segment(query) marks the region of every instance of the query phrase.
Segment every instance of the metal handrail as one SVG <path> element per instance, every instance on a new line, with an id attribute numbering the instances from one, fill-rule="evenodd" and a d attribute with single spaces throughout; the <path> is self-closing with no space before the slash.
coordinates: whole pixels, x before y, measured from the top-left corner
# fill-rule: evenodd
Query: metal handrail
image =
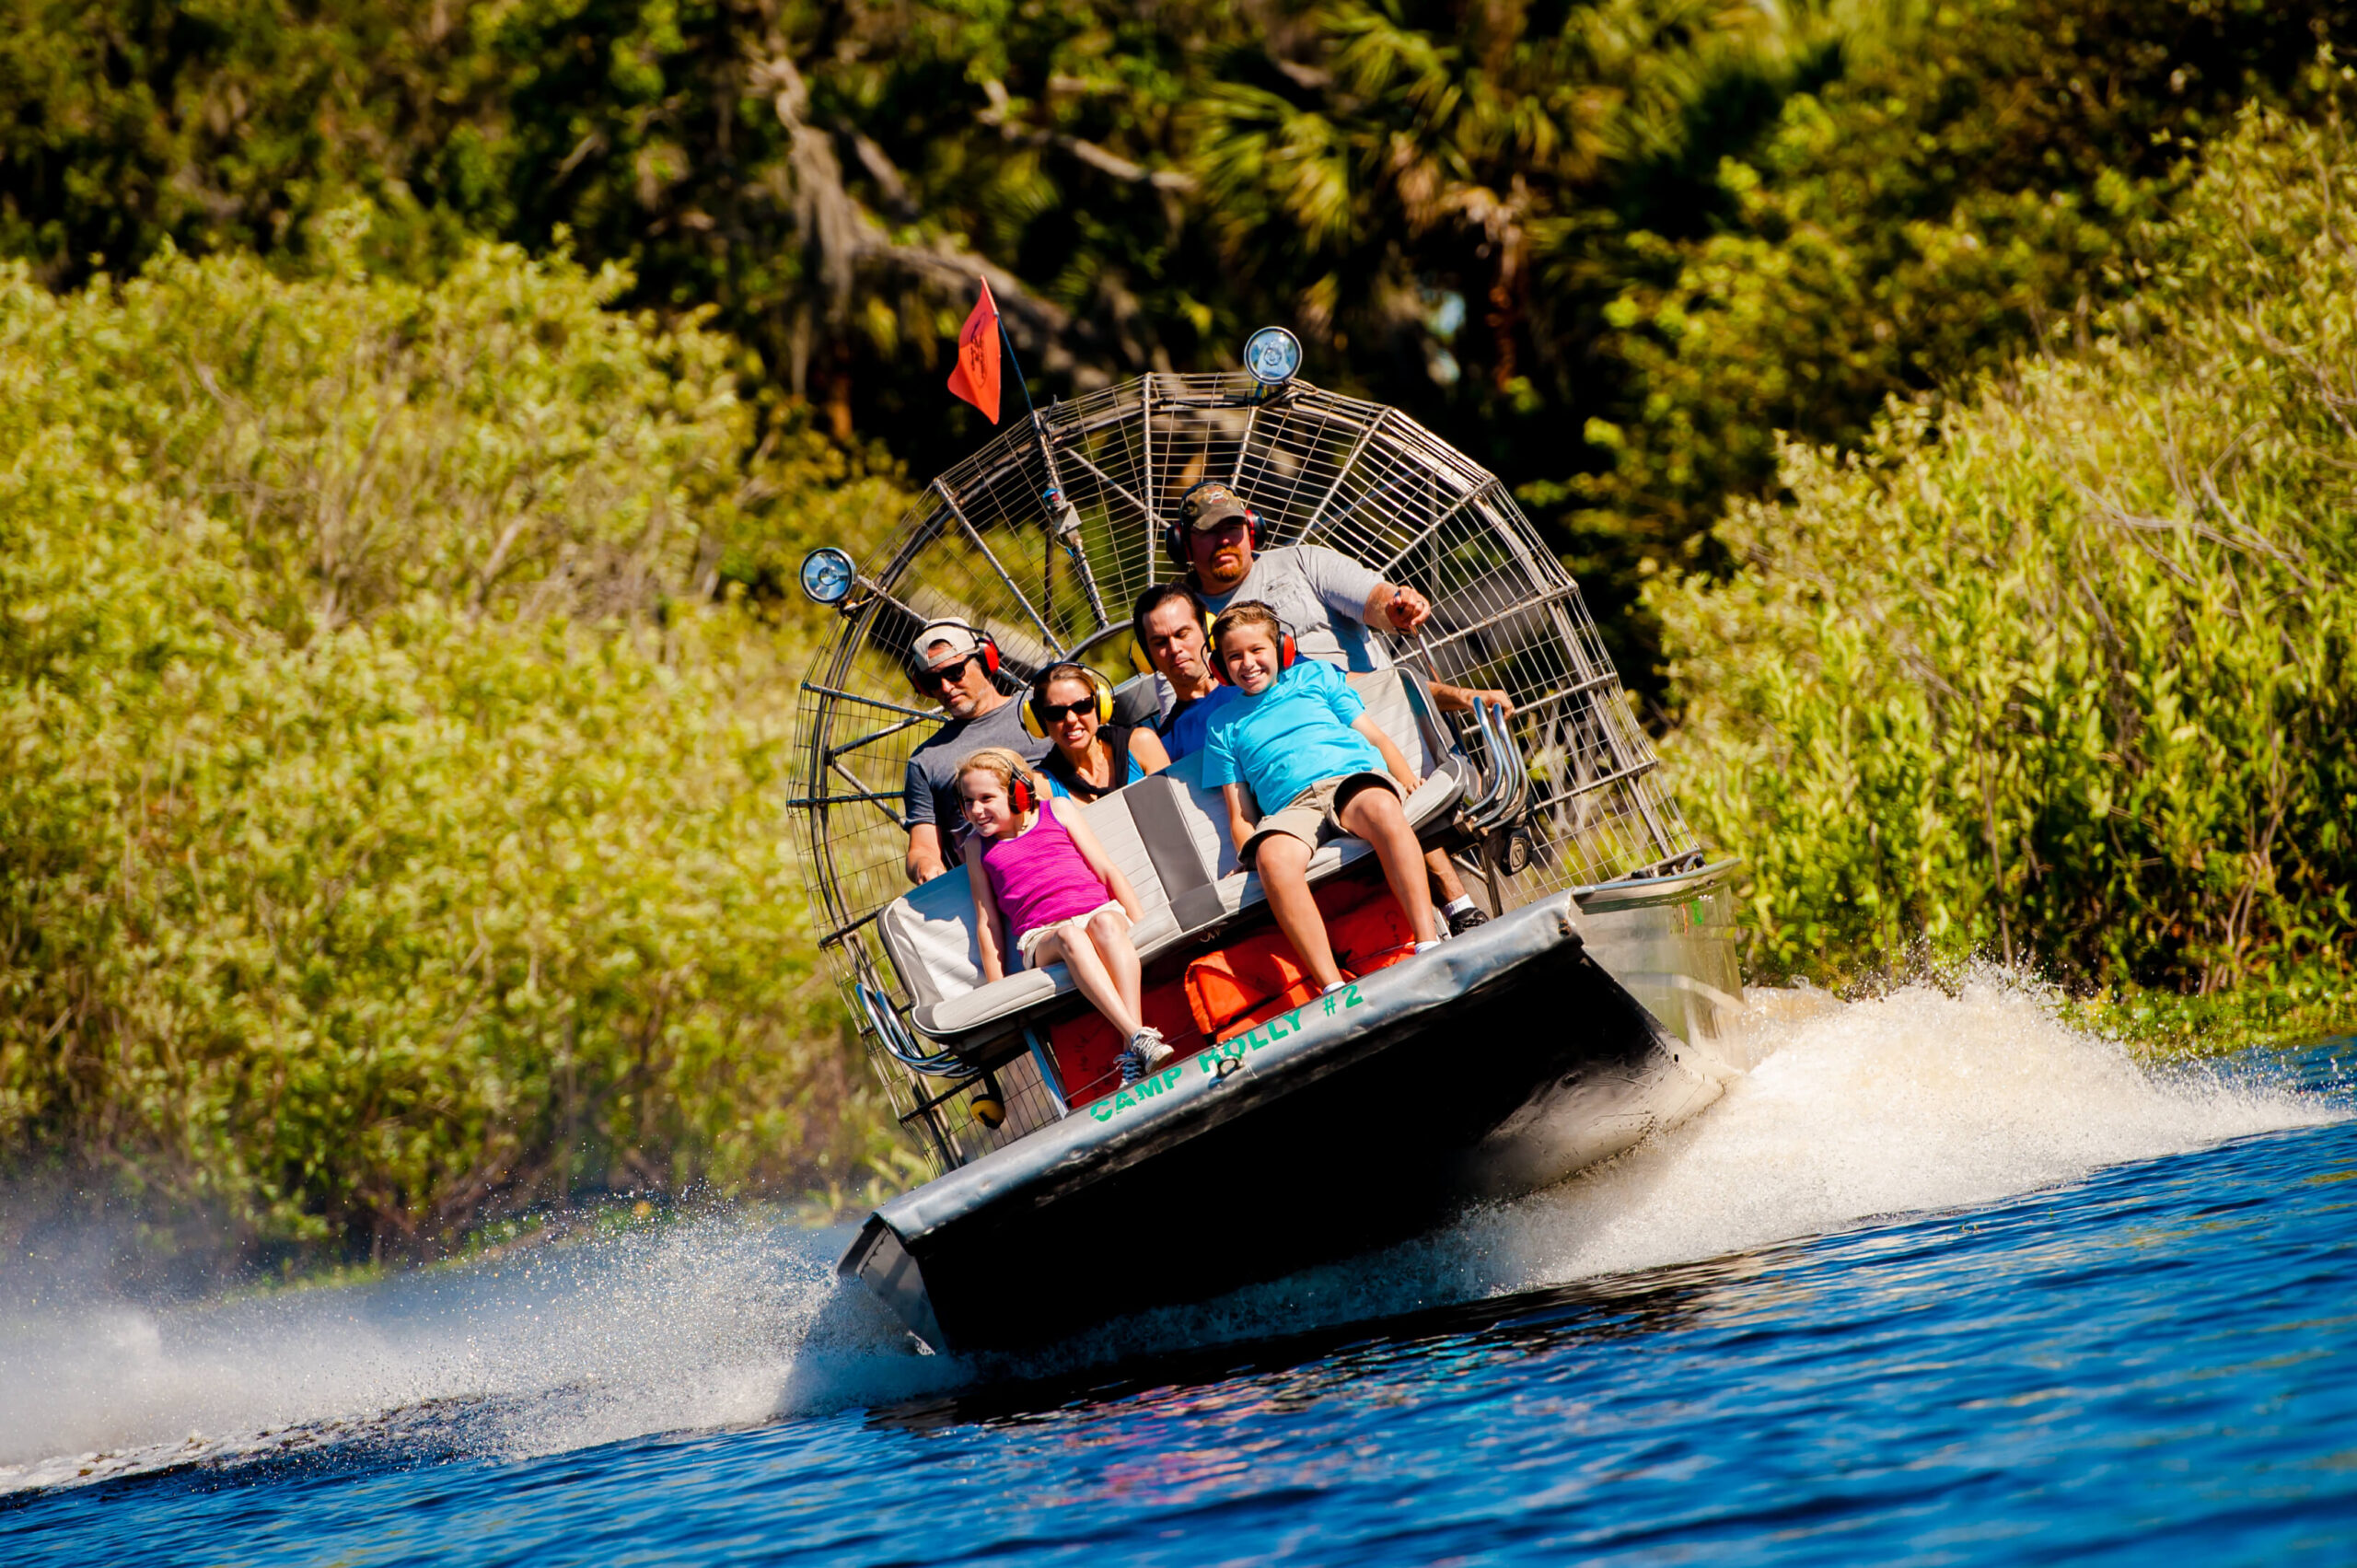
<path id="1" fill-rule="evenodd" d="M 935 1077 L 960 1077 L 972 1070 L 949 1052 L 924 1053 L 888 1001 L 870 990 L 864 982 L 854 981 L 853 988 L 862 1009 L 887 1051 L 910 1069 Z"/>
<path id="2" fill-rule="evenodd" d="M 1487 759 L 1487 781 L 1480 796 L 1465 809 L 1468 821 L 1476 830 L 1486 832 L 1519 816 L 1527 798 L 1529 777 L 1527 765 L 1507 727 L 1502 704 L 1476 703 L 1473 712 L 1474 726 L 1480 734 Z"/>

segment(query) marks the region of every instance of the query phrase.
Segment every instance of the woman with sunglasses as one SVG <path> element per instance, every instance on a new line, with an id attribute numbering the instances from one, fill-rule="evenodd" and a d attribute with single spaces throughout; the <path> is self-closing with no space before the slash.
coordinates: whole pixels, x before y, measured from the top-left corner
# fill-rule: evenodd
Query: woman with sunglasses
<path id="1" fill-rule="evenodd" d="M 1053 743 L 1041 764 L 1052 793 L 1085 804 L 1168 766 L 1170 760 L 1159 738 L 1150 729 L 1109 723 L 1113 692 L 1103 676 L 1083 665 L 1067 662 L 1051 666 L 1036 679 L 1027 701 L 1026 729 Z"/>

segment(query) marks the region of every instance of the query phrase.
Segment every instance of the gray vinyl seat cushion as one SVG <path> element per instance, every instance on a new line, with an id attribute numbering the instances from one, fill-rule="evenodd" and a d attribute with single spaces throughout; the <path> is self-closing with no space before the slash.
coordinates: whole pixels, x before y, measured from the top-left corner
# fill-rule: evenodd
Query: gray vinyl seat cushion
<path id="1" fill-rule="evenodd" d="M 1140 897 L 1144 915 L 1131 934 L 1143 960 L 1231 921 L 1266 900 L 1258 877 L 1239 869 L 1220 793 L 1202 786 L 1198 753 L 1088 806 L 1084 817 Z M 961 865 L 898 899 L 878 915 L 878 933 L 912 999 L 911 1021 L 919 1031 L 947 1046 L 978 1043 L 1004 1032 L 1016 1017 L 1076 988 L 1061 962 L 983 983 L 970 879 Z M 1455 748 L 1418 675 L 1397 668 L 1349 678 L 1374 717 L 1424 781 L 1406 803 L 1409 821 L 1421 832 L 1444 821 L 1472 781 L 1471 765 Z M 1341 837 L 1320 847 L 1308 865 L 1314 884 L 1373 854 L 1364 841 Z"/>

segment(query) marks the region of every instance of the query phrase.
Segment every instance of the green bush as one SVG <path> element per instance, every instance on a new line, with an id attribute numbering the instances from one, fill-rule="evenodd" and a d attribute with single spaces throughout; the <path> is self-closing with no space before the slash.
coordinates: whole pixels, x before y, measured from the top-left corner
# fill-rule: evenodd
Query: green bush
<path id="1" fill-rule="evenodd" d="M 2357 152 L 2343 127 L 2250 111 L 2141 253 L 2158 259 L 2113 282 L 2122 303 L 2098 319 L 2084 351 L 2036 359 L 1941 412 L 1897 403 L 1856 456 L 1787 445 L 1782 458 L 1790 503 L 1737 505 L 1717 534 L 1740 566 L 1724 585 L 1691 576 L 1654 585 L 1686 720 L 1666 747 L 1703 830 L 1750 858 L 1755 969 L 1835 978 L 1902 957 L 1921 933 L 1936 947 L 2028 955 L 2076 979 L 2216 992 L 2247 981 L 2345 973 L 2357 939 L 2348 890 L 2357 877 L 2357 696 L 2352 696 L 2351 476 L 2357 465 L 2357 245 L 2344 221 L 2357 192 Z"/>
<path id="2" fill-rule="evenodd" d="M 420 1254 L 488 1216 L 589 1189 L 787 1191 L 853 1179 L 888 1139 L 815 962 L 786 809 L 784 733 L 807 641 L 718 589 L 726 564 L 782 561 L 798 532 L 836 530 L 880 495 L 811 447 L 749 461 L 733 344 L 605 308 L 625 280 L 482 247 L 430 289 L 368 279 L 344 247 L 330 276 L 283 282 L 249 259 L 161 259 L 135 281 L 52 296 L 17 269 L 0 274 L 0 1163 L 13 1180 L 135 1199 L 145 1218 L 221 1225 L 244 1244 Z"/>
<path id="3" fill-rule="evenodd" d="M 2346 5 L 2286 7 L 2260 0 L 1984 0 L 1973 6 L 1898 6 L 1912 21 L 1848 33 L 1836 68 L 1783 99 L 1765 132 L 1719 162 L 1706 202 L 1669 207 L 1623 238 L 1596 345 L 1608 392 L 1585 426 L 1596 470 L 1525 487 L 1526 499 L 1562 512 L 1585 588 L 1617 620 L 1654 569 L 1721 564 L 1708 534 L 1730 499 L 1775 494 L 1780 436 L 1857 448 L 1888 398 L 1945 393 L 2047 342 L 2070 344 L 2115 292 L 2131 234 L 2166 206 L 2189 176 L 2193 145 L 2229 131 L 2242 104 L 2313 102 L 2317 45 L 2348 27 Z M 1640 687 L 1649 686 L 1656 646 L 1642 617 L 1611 628 Z"/>

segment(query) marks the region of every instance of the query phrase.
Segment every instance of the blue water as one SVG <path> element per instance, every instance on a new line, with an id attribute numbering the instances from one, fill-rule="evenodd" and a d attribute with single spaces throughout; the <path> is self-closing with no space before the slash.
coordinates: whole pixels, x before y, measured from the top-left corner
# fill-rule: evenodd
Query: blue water
<path id="1" fill-rule="evenodd" d="M 1597 1176 L 1387 1256 L 1110 1330 L 1026 1363 L 975 1365 L 920 1354 L 824 1266 L 841 1239 L 726 1218 L 500 1266 L 169 1314 L 94 1304 L 21 1310 L 0 1346 L 1 1561 L 56 1563 L 498 1563 L 1954 1562 L 2357 1560 L 2357 1122 L 2348 1119 L 2351 1041 L 2235 1062 L 2223 1074 L 2146 1074 L 2012 996 L 1908 994 L 1788 1026 L 1780 1049 L 1698 1124 Z"/>

